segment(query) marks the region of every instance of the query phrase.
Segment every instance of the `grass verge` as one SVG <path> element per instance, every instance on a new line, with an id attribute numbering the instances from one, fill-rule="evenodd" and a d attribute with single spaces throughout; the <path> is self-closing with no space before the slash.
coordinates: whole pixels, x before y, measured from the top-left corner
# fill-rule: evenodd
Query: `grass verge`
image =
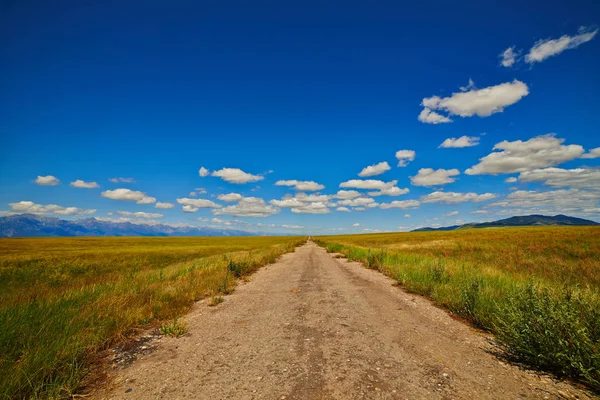
<path id="1" fill-rule="evenodd" d="M 272 263 L 281 255 L 291 251 L 305 239 L 296 237 L 259 238 L 108 238 L 48 239 L 0 239 L 0 398 L 62 398 L 72 396 L 80 387 L 90 369 L 90 362 L 98 352 L 113 345 L 154 321 L 172 321 L 161 328 L 163 333 L 177 336 L 185 333 L 185 327 L 178 318 L 197 300 L 231 291 L 237 278 L 251 273 L 263 265 Z M 230 264 L 243 265 L 235 274 L 230 272 Z"/>
<path id="2" fill-rule="evenodd" d="M 344 254 L 349 260 L 362 262 L 367 268 L 375 269 L 397 280 L 402 287 L 408 291 L 428 296 L 438 304 L 469 320 L 477 326 L 495 334 L 500 345 L 510 358 L 538 369 L 584 382 L 596 392 L 600 392 L 600 292 L 597 278 L 600 274 L 600 228 L 554 228 L 478 230 L 450 232 L 359 235 L 314 238 L 315 242 L 332 252 Z"/>

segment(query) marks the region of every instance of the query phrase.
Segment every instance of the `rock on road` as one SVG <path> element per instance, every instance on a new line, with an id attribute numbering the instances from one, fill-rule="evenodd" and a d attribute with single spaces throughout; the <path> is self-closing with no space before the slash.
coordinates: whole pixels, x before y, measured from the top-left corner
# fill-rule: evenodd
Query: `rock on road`
<path id="1" fill-rule="evenodd" d="M 426 299 L 406 293 L 392 285 L 392 280 L 359 264 L 335 258 L 313 243 L 309 242 L 274 263 L 261 269 L 246 284 L 240 284 L 224 303 L 214 307 L 207 307 L 205 302 L 198 303 L 186 317 L 190 333 L 178 339 L 162 338 L 155 351 L 141 357 L 126 368 L 117 370 L 111 388 L 95 397 L 118 399 L 449 399 L 588 398 L 585 393 L 566 383 L 553 380 L 502 362 L 489 352 L 491 346 L 483 335 L 434 306 Z"/>

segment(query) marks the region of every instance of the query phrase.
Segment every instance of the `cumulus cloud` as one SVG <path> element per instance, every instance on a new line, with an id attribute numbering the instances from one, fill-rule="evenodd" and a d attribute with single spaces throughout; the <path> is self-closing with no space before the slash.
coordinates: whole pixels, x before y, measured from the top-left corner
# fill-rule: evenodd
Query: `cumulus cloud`
<path id="1" fill-rule="evenodd" d="M 254 182 L 259 181 L 264 179 L 264 177 L 260 175 L 255 175 L 245 172 L 240 169 L 236 168 L 224 168 L 217 171 L 212 172 L 212 176 L 218 177 L 230 183 L 238 184 L 242 184 L 250 182 Z"/>
<path id="2" fill-rule="evenodd" d="M 309 214 L 326 214 L 330 212 L 330 210 L 325 202 L 313 202 L 311 203 L 304 203 L 299 207 L 295 207 L 291 208 L 292 213 Z"/>
<path id="3" fill-rule="evenodd" d="M 214 201 L 204 199 L 176 198 L 177 203 L 181 204 L 183 212 L 189 212 L 187 213 L 197 212 L 201 208 L 218 208 L 222 207 L 221 205 L 213 202 Z"/>
<path id="4" fill-rule="evenodd" d="M 293 187 L 297 190 L 306 191 L 314 191 L 321 190 L 325 188 L 325 186 L 320 184 L 313 181 L 309 181 L 287 180 L 280 180 L 275 183 L 275 185 L 280 186 L 286 186 Z"/>
<path id="5" fill-rule="evenodd" d="M 407 188 L 402 188 L 402 189 L 395 186 L 394 186 L 392 187 L 374 192 L 369 192 L 367 193 L 371 196 L 379 196 L 383 195 L 392 196 L 398 196 L 403 195 L 411 191 Z"/>
<path id="6" fill-rule="evenodd" d="M 330 199 L 334 197 L 332 195 L 312 194 L 308 194 L 301 192 L 297 194 L 293 197 L 303 202 L 326 202 L 330 200 Z"/>
<path id="7" fill-rule="evenodd" d="M 335 197 L 345 199 L 349 199 L 359 197 L 363 195 L 359 192 L 355 190 L 339 190 L 335 196 Z"/>
<path id="8" fill-rule="evenodd" d="M 457 211 L 454 211 L 444 214 L 445 217 L 449 217 L 454 216 L 459 214 L 459 212 Z"/>
<path id="9" fill-rule="evenodd" d="M 376 206 L 377 204 L 374 199 L 367 197 L 358 197 L 360 198 L 342 200 L 337 202 L 338 207 L 339 206 L 348 206 L 353 207 L 368 206 L 372 205 Z"/>
<path id="10" fill-rule="evenodd" d="M 419 117 L 420 121 L 428 123 L 437 123 L 435 118 L 420 118 L 424 113 L 430 117 L 433 110 L 438 110 L 446 112 L 450 115 L 457 115 L 461 117 L 470 117 L 476 115 L 480 117 L 486 117 L 498 112 L 502 112 L 504 108 L 517 102 L 529 94 L 529 90 L 526 84 L 516 79 L 512 82 L 508 82 L 493 86 L 481 89 L 472 89 L 468 91 L 463 91 L 455 93 L 448 97 L 442 98 L 438 96 L 433 96 L 428 98 L 424 98 L 421 105 L 425 108 Z"/>
<path id="11" fill-rule="evenodd" d="M 505 67 L 511 67 L 515 64 L 516 60 L 519 55 L 519 51 L 515 51 L 515 46 L 507 48 L 504 52 L 503 51 L 500 55 L 501 60 L 500 64 Z"/>
<path id="12" fill-rule="evenodd" d="M 403 167 L 407 166 L 407 164 L 415 159 L 416 153 L 415 151 L 411 150 L 398 150 L 395 155 L 395 156 L 398 160 L 398 162 L 397 166 L 399 167 Z"/>
<path id="13" fill-rule="evenodd" d="M 201 177 L 205 177 L 210 175 L 210 171 L 204 167 L 200 167 L 199 172 L 199 176 Z"/>
<path id="14" fill-rule="evenodd" d="M 406 214 L 405 213 L 404 218 L 411 218 L 411 214 Z"/>
<path id="15" fill-rule="evenodd" d="M 384 209 L 398 208 L 401 209 L 412 209 L 419 208 L 419 207 L 421 203 L 417 200 L 406 200 L 402 201 L 393 201 L 389 203 L 384 203 L 380 204 L 379 208 Z"/>
<path id="16" fill-rule="evenodd" d="M 300 200 L 296 198 L 291 197 L 287 197 L 280 200 L 276 200 L 274 199 L 270 201 L 270 205 L 271 204 L 278 207 L 286 208 L 301 207 L 305 205 L 305 203 Z"/>
<path id="17" fill-rule="evenodd" d="M 446 138 L 438 148 L 460 148 L 471 147 L 475 146 L 479 144 L 479 137 L 462 136 L 458 138 Z"/>
<path id="18" fill-rule="evenodd" d="M 95 213 L 97 209 L 83 209 L 75 207 L 64 207 L 52 204 L 46 205 L 37 204 L 30 201 L 22 201 L 14 203 L 8 203 L 14 213 L 45 214 L 52 214 L 64 216 L 80 216 L 89 215 Z"/>
<path id="19" fill-rule="evenodd" d="M 504 180 L 505 183 L 514 183 L 518 181 L 517 178 L 513 177 L 510 177 Z"/>
<path id="20" fill-rule="evenodd" d="M 155 204 L 155 208 L 160 209 L 169 209 L 174 207 L 174 204 L 167 202 L 158 202 Z"/>
<path id="21" fill-rule="evenodd" d="M 89 189 L 94 188 L 99 188 L 99 185 L 95 182 L 86 182 L 82 180 L 77 180 L 75 181 L 70 183 L 71 188 L 72 187 L 81 188 L 85 188 Z"/>
<path id="22" fill-rule="evenodd" d="M 213 210 L 213 214 L 218 215 L 229 215 L 247 217 L 266 217 L 278 213 L 279 209 L 265 203 L 264 199 L 253 197 L 243 197 L 237 204 Z"/>
<path id="23" fill-rule="evenodd" d="M 117 213 L 123 216 L 129 217 L 144 218 L 161 218 L 165 215 L 157 213 L 138 212 L 118 211 L 117 212 Z"/>
<path id="24" fill-rule="evenodd" d="M 421 202 L 426 203 L 434 203 L 457 204 L 467 202 L 480 202 L 487 201 L 498 197 L 494 194 L 490 193 L 479 194 L 471 192 L 467 193 L 447 192 L 437 191 L 421 197 Z"/>
<path id="25" fill-rule="evenodd" d="M 524 172 L 519 175 L 519 181 L 524 182 L 542 182 L 547 186 L 555 188 L 567 187 L 585 189 L 600 189 L 600 169 L 584 168 L 569 169 L 553 168 L 547 168 L 543 169 L 538 169 Z"/>
<path id="26" fill-rule="evenodd" d="M 114 178 L 110 178 L 109 181 L 113 183 L 133 183 L 136 181 L 132 178 L 118 177 Z"/>
<path id="27" fill-rule="evenodd" d="M 354 222 L 353 227 L 358 227 L 361 225 L 359 223 L 355 223 Z"/>
<path id="28" fill-rule="evenodd" d="M 135 191 L 128 189 L 123 188 L 119 188 L 114 190 L 108 190 L 101 192 L 101 196 L 107 198 L 115 200 L 136 201 L 137 204 L 154 204 L 157 200 L 153 197 L 148 196 L 144 193 L 139 191 Z"/>
<path id="29" fill-rule="evenodd" d="M 46 186 L 54 186 L 59 185 L 60 182 L 59 179 L 51 175 L 47 175 L 49 176 L 37 176 L 35 183 L 39 185 Z"/>
<path id="30" fill-rule="evenodd" d="M 380 180 L 359 180 L 355 179 L 344 182 L 340 183 L 339 187 L 345 188 L 368 189 L 373 189 L 384 190 L 393 187 L 397 184 L 397 180 L 389 182 L 384 182 Z"/>
<path id="31" fill-rule="evenodd" d="M 418 171 L 417 175 L 410 177 L 412 185 L 417 186 L 423 186 L 427 187 L 446 184 L 455 182 L 456 179 L 451 177 L 456 176 L 461 174 L 457 169 L 452 169 L 448 170 L 442 169 L 435 170 L 431 168 L 423 168 Z"/>
<path id="32" fill-rule="evenodd" d="M 284 224 L 280 226 L 283 228 L 290 229 L 303 229 L 304 227 L 305 226 L 293 225 Z"/>
<path id="33" fill-rule="evenodd" d="M 453 121 L 446 116 L 440 114 L 434 111 L 429 108 L 425 107 L 418 115 L 418 120 L 421 122 L 431 124 L 449 123 Z"/>
<path id="34" fill-rule="evenodd" d="M 563 145 L 564 139 L 556 138 L 554 133 L 535 137 L 526 141 L 517 140 L 512 142 L 506 140 L 496 144 L 492 150 L 498 150 L 482 158 L 478 164 L 466 170 L 465 173 L 469 175 L 490 174 L 523 172 L 529 170 L 554 166 L 567 161 L 580 157 L 584 151 L 583 147 L 579 145 Z"/>
<path id="35" fill-rule="evenodd" d="M 390 165 L 385 161 L 379 163 L 369 166 L 368 166 L 361 170 L 361 171 L 358 175 L 361 177 L 367 177 L 372 176 L 379 175 L 391 169 Z"/>
<path id="36" fill-rule="evenodd" d="M 343 212 L 351 212 L 349 208 L 345 207 L 338 207 L 337 206 L 336 211 Z"/>
<path id="37" fill-rule="evenodd" d="M 586 153 L 579 158 L 588 159 L 600 158 L 600 147 L 589 150 L 590 151 Z"/>
<path id="38" fill-rule="evenodd" d="M 592 30 L 588 28 L 581 28 L 579 34 L 572 36 L 564 35 L 557 39 L 545 39 L 537 41 L 525 56 L 525 62 L 532 64 L 537 62 L 541 62 L 548 58 L 559 54 L 566 50 L 574 49 L 591 40 L 596 36 L 598 29 Z"/>
<path id="39" fill-rule="evenodd" d="M 515 191 L 502 200 L 490 204 L 485 208 L 503 208 L 506 214 L 516 215 L 523 214 L 541 213 L 548 214 L 597 214 L 600 210 L 598 207 L 600 200 L 600 191 L 576 189 L 559 189 L 561 190 L 541 191 Z"/>
<path id="40" fill-rule="evenodd" d="M 221 194 L 217 197 L 218 199 L 219 200 L 227 202 L 233 202 L 241 200 L 244 197 L 240 194 L 236 193 L 230 193 L 228 194 Z"/>

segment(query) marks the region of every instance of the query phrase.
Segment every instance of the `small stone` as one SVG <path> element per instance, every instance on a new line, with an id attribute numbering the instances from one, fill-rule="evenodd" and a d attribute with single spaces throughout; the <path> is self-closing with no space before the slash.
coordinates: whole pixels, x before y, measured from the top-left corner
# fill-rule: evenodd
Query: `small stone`
<path id="1" fill-rule="evenodd" d="M 125 393 L 129 393 L 133 391 L 133 389 L 131 388 L 127 388 L 129 389 L 125 390 Z"/>
<path id="2" fill-rule="evenodd" d="M 449 374 L 445 373 L 443 373 L 442 376 L 447 379 L 450 377 Z"/>

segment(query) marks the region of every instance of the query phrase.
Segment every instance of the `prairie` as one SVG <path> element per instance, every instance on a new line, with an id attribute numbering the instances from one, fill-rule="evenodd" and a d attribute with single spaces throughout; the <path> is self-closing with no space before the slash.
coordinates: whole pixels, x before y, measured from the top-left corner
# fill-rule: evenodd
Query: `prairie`
<path id="1" fill-rule="evenodd" d="M 329 252 L 342 253 L 350 259 L 364 263 L 366 267 L 376 269 L 393 278 L 406 290 L 428 296 L 437 304 L 470 321 L 479 327 L 494 333 L 506 356 L 535 368 L 582 381 L 597 391 L 600 390 L 600 227 L 529 227 L 512 228 L 474 229 L 448 231 L 358 235 L 324 236 L 314 238 L 315 242 L 327 248 Z"/>
<path id="2" fill-rule="evenodd" d="M 196 300 L 229 292 L 235 284 L 236 279 L 252 272 L 261 266 L 273 262 L 281 255 L 292 250 L 306 239 L 298 237 L 231 237 L 149 238 L 68 238 L 0 239 L 0 398 L 55 398 L 71 396 L 83 383 L 95 355 L 144 327 L 165 322 L 162 331 L 177 330 L 177 320 Z"/>

